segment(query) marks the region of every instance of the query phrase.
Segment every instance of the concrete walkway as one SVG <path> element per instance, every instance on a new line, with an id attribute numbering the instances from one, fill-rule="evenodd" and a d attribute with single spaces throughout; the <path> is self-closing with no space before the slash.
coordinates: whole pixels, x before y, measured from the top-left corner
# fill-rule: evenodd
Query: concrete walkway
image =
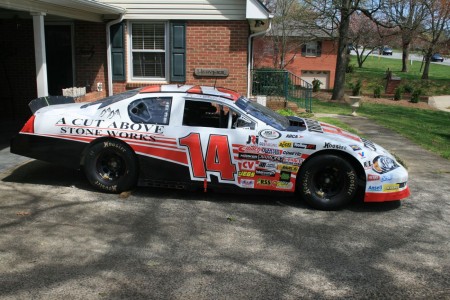
<path id="1" fill-rule="evenodd" d="M 430 106 L 437 108 L 437 109 L 445 111 L 450 112 L 450 95 L 444 95 L 442 96 L 436 96 L 430 97 L 429 102 L 428 102 Z"/>

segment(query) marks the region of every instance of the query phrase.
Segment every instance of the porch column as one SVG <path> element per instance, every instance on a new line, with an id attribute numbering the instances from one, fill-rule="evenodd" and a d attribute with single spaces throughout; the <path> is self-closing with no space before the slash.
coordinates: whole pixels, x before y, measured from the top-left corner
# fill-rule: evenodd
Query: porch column
<path id="1" fill-rule="evenodd" d="M 39 12 L 33 12 L 31 14 L 33 18 L 34 40 L 36 71 L 37 95 L 39 97 L 48 96 L 47 68 L 46 59 L 45 38 L 44 21 L 44 17 L 47 13 Z"/>

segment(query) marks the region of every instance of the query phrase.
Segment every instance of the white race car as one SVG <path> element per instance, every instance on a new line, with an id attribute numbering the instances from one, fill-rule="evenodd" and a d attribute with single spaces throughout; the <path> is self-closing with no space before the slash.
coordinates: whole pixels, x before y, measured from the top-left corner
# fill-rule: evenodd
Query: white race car
<path id="1" fill-rule="evenodd" d="M 285 117 L 228 89 L 214 87 L 163 85 L 132 90 L 103 99 L 96 102 L 47 105 L 53 99 L 37 99 L 29 105 L 36 111 L 12 142 L 10 152 L 83 170 L 92 185 L 105 192 L 122 192 L 139 185 L 176 188 L 200 188 L 205 190 L 219 188 L 253 189 L 286 192 L 298 192 L 299 197 L 315 208 L 329 210 L 342 208 L 358 195 L 363 195 L 365 202 L 378 202 L 399 200 L 409 196 L 407 171 L 382 147 L 336 127 L 313 120 L 296 117 Z"/>

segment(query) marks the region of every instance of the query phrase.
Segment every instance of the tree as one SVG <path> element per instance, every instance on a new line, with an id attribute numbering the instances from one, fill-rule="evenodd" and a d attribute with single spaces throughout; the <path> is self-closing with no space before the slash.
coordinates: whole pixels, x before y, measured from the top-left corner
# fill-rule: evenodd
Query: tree
<path id="1" fill-rule="evenodd" d="M 414 38 L 419 34 L 426 15 L 426 4 L 428 0 L 385 0 L 382 4 L 382 10 L 386 17 L 386 26 L 395 26 L 399 28 L 401 38 L 402 54 L 402 72 L 408 72 L 408 64 L 410 45 Z"/>
<path id="2" fill-rule="evenodd" d="M 382 45 L 380 33 L 377 24 L 364 14 L 356 12 L 350 17 L 349 38 L 356 54 L 358 66 L 360 69 L 363 65 L 363 64 L 370 54 L 377 49 L 379 45 Z"/>
<path id="3" fill-rule="evenodd" d="M 426 9 L 428 13 L 426 25 L 426 31 L 423 37 L 427 42 L 427 49 L 425 50 L 424 57 L 425 64 L 422 76 L 422 79 L 428 79 L 431 57 L 436 50 L 447 41 L 447 40 L 444 34 L 450 30 L 450 0 L 431 0 L 426 3 Z"/>

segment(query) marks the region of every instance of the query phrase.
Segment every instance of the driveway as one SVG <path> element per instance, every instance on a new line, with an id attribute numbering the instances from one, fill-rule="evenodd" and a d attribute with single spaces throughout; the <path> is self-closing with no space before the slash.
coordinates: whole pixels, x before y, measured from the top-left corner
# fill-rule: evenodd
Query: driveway
<path id="1" fill-rule="evenodd" d="M 129 195 L 106 194 L 93 191 L 81 173 L 36 161 L 29 161 L 0 173 L 0 299 L 119 299 L 310 299 L 314 298 L 427 299 L 444 299 L 450 297 L 450 162 L 426 151 L 393 133 L 360 117 L 339 117 L 345 122 L 358 129 L 366 136 L 395 152 L 405 161 L 410 172 L 410 187 L 413 195 L 400 203 L 363 204 L 356 203 L 341 211 L 327 212 L 312 210 L 294 198 L 265 195 L 254 196 L 188 192 L 175 190 L 138 188 Z"/>

